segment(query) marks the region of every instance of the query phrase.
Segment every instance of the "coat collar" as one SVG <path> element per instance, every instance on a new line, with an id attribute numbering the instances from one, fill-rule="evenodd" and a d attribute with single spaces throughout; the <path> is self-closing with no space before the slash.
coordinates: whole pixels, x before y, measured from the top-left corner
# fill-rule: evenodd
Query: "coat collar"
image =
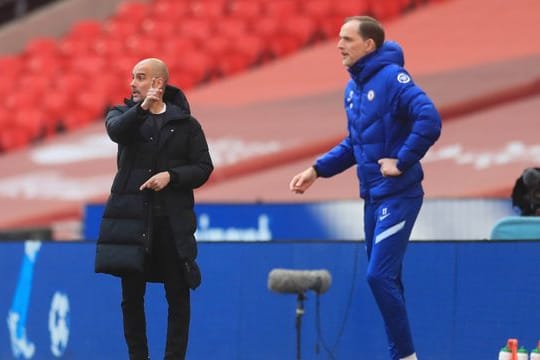
<path id="1" fill-rule="evenodd" d="M 182 119 L 189 118 L 191 114 L 190 110 L 190 106 L 185 95 L 182 90 L 176 87 L 171 85 L 166 85 L 165 92 L 163 98 L 164 102 L 167 103 L 167 119 Z M 138 104 L 138 102 L 134 102 L 131 97 L 124 99 L 124 103 L 130 108 Z"/>
<path id="2" fill-rule="evenodd" d="M 359 83 L 364 83 L 382 68 L 390 64 L 395 64 L 400 66 L 404 66 L 404 58 L 401 46 L 395 42 L 391 41 L 386 41 L 379 49 L 365 56 L 360 59 L 348 69 L 352 79 Z"/>

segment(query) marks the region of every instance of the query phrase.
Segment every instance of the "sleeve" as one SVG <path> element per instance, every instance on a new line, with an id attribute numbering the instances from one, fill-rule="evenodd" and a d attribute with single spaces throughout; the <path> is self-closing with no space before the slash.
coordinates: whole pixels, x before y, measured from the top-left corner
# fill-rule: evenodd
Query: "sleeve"
<path id="1" fill-rule="evenodd" d="M 398 152 L 397 157 L 398 161 L 397 165 L 400 171 L 404 172 L 421 159 L 440 136 L 441 130 L 441 119 L 438 111 L 430 98 L 417 86 L 412 82 L 407 72 L 401 71 L 394 80 L 397 84 L 398 88 L 397 97 L 397 108 L 398 114 L 407 118 L 411 124 L 411 130 L 402 147 Z"/>
<path id="2" fill-rule="evenodd" d="M 350 137 L 347 137 L 339 144 L 317 159 L 314 165 L 317 175 L 321 177 L 330 177 L 342 172 L 354 165 L 356 162 L 353 151 L 353 148 L 351 144 Z"/>
<path id="3" fill-rule="evenodd" d="M 171 175 L 171 187 L 189 188 L 193 189 L 202 186 L 208 179 L 214 168 L 210 155 L 206 139 L 203 131 L 199 123 L 194 119 L 192 119 L 193 123 L 191 129 L 191 135 L 189 138 L 189 144 L 188 164 L 178 166 L 168 170 Z"/>
<path id="4" fill-rule="evenodd" d="M 107 132 L 112 141 L 121 144 L 126 145 L 130 143 L 134 140 L 139 128 L 144 121 L 148 112 L 136 105 L 123 112 L 120 107 L 116 107 L 110 110 L 107 114 L 105 124 Z"/>

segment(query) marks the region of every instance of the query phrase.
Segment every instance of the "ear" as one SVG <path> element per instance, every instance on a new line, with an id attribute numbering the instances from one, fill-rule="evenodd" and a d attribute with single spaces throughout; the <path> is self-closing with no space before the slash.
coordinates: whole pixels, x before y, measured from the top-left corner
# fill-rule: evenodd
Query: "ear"
<path id="1" fill-rule="evenodd" d="M 366 42 L 366 51 L 371 52 L 375 51 L 376 50 L 376 46 L 375 41 L 371 38 L 369 38 Z"/>
<path id="2" fill-rule="evenodd" d="M 157 77 L 155 81 L 155 87 L 161 89 L 165 88 L 164 87 L 164 81 L 163 77 Z"/>

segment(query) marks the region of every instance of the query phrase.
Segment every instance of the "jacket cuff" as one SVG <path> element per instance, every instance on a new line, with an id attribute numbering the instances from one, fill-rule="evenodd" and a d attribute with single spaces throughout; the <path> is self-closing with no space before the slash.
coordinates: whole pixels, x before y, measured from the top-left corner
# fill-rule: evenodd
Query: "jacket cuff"
<path id="1" fill-rule="evenodd" d="M 137 104 L 136 108 L 138 116 L 139 115 L 144 116 L 148 114 L 149 112 L 149 110 L 145 110 L 142 108 L 140 103 L 138 104 Z"/>
<path id="2" fill-rule="evenodd" d="M 167 171 L 169 174 L 170 175 L 170 179 L 169 184 L 173 184 L 177 183 L 177 178 L 175 173 L 171 170 L 167 170 Z"/>
<path id="3" fill-rule="evenodd" d="M 316 175 L 316 177 L 319 177 L 319 170 L 317 168 L 316 164 L 313 164 L 312 167 Z"/>

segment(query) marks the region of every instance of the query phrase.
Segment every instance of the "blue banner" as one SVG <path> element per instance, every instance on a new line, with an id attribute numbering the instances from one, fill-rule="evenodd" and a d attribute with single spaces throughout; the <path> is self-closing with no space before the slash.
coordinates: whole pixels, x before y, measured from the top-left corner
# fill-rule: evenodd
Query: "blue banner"
<path id="1" fill-rule="evenodd" d="M 301 327 L 302 359 L 388 359 L 384 327 L 364 277 L 367 261 L 362 242 L 332 242 L 206 242 L 200 244 L 199 262 L 203 272 L 203 283 L 192 295 L 192 316 L 188 359 L 251 360 L 293 359 L 296 351 L 295 313 L 297 299 L 295 295 L 273 293 L 267 289 L 268 273 L 275 268 L 308 269 L 327 269 L 332 276 L 331 287 L 320 298 L 319 310 L 315 294 L 308 292 Z M 414 242 L 409 245 L 403 273 L 412 328 L 420 358 L 443 360 L 496 358 L 507 338 L 516 337 L 529 351 L 540 338 L 540 314 L 538 310 L 540 268 L 538 264 L 540 245 L 538 241 L 484 242 Z M 122 332 L 120 282 L 116 277 L 93 273 L 95 245 L 89 242 L 81 243 L 21 242 L 17 243 L 0 243 L 0 271 L 3 275 L 0 287 L 0 351 L 0 359 L 95 359 L 116 360 L 128 358 Z M 152 358 L 161 358 L 164 350 L 167 308 L 162 284 L 148 284 L 146 299 L 149 344 Z"/>
<path id="2" fill-rule="evenodd" d="M 197 204 L 195 208 L 198 224 L 196 238 L 201 241 L 258 241 L 281 240 L 364 240 L 363 227 L 363 202 L 359 200 L 313 203 L 215 204 Z M 425 200 L 412 233 L 412 240 L 464 240 L 489 238 L 492 227 L 498 220 L 513 213 L 509 200 L 504 199 L 440 200 Z M 104 209 L 103 204 L 91 204 L 86 206 L 84 220 L 84 238 L 95 240 L 98 236 L 100 220 Z"/>

